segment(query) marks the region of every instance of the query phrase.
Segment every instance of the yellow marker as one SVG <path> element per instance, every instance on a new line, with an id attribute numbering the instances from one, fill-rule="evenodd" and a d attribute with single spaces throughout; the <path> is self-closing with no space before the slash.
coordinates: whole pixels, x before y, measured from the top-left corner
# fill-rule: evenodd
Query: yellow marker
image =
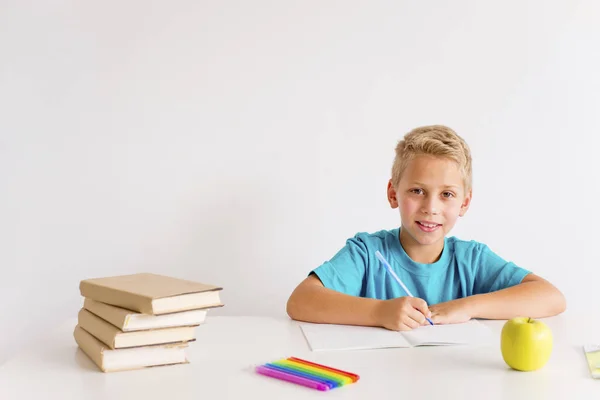
<path id="1" fill-rule="evenodd" d="M 278 365 L 289 368 L 319 376 L 338 382 L 343 385 L 352 383 L 353 382 L 351 378 L 338 374 L 326 371 L 307 365 L 289 360 L 285 359 L 283 359 L 273 362 L 273 364 Z"/>

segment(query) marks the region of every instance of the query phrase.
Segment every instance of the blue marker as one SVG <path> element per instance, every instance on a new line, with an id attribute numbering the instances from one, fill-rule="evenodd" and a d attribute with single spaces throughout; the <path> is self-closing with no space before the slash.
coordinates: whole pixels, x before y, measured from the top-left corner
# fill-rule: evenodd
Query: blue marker
<path id="1" fill-rule="evenodd" d="M 379 251 L 376 251 L 376 256 L 383 264 L 386 268 L 389 273 L 391 274 L 404 290 L 407 294 L 410 297 L 414 297 L 408 289 L 403 283 L 393 270 L 387 261 Z M 428 318 L 426 316 L 426 320 L 431 324 L 429 325 L 434 325 L 432 321 Z"/>

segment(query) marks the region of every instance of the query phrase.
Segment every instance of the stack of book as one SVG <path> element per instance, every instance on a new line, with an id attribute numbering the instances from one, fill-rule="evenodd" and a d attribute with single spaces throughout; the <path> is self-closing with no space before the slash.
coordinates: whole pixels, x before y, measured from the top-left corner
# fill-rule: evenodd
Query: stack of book
<path id="1" fill-rule="evenodd" d="M 83 307 L 78 313 L 78 323 L 74 331 L 74 338 L 79 347 L 102 371 L 107 372 L 137 369 L 154 366 L 188 363 L 185 351 L 189 343 L 195 341 L 195 331 L 198 326 L 204 323 L 209 309 L 223 306 L 220 299 L 221 287 L 208 284 L 148 273 L 81 280 L 80 285 L 80 292 L 84 299 Z"/>

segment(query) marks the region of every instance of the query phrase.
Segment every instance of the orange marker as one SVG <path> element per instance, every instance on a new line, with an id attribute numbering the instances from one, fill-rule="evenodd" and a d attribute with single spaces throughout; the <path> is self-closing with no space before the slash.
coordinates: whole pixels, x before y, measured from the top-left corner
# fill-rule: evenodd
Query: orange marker
<path id="1" fill-rule="evenodd" d="M 352 382 L 355 382 L 359 380 L 359 375 L 352 373 L 340 370 L 319 364 L 305 360 L 294 357 L 289 357 L 288 360 L 297 362 L 303 364 L 326 370 L 340 374 L 348 377 L 351 378 Z"/>

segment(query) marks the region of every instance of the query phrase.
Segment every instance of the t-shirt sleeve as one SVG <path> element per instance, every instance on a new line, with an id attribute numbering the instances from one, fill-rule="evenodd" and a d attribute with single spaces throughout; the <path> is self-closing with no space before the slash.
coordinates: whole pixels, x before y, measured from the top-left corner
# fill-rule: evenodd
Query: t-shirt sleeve
<path id="1" fill-rule="evenodd" d="M 365 279 L 365 275 L 367 259 L 367 251 L 365 243 L 356 236 L 347 240 L 345 246 L 330 260 L 325 262 L 311 272 L 316 274 L 325 287 L 336 291 L 355 296 L 361 296 L 363 289 L 363 283 Z"/>
<path id="2" fill-rule="evenodd" d="M 512 262 L 508 262 L 495 253 L 486 245 L 480 243 L 479 249 L 477 270 L 474 285 L 474 294 L 480 294 L 492 292 L 513 286 L 519 284 L 530 271 L 524 269 L 516 265 Z"/>

